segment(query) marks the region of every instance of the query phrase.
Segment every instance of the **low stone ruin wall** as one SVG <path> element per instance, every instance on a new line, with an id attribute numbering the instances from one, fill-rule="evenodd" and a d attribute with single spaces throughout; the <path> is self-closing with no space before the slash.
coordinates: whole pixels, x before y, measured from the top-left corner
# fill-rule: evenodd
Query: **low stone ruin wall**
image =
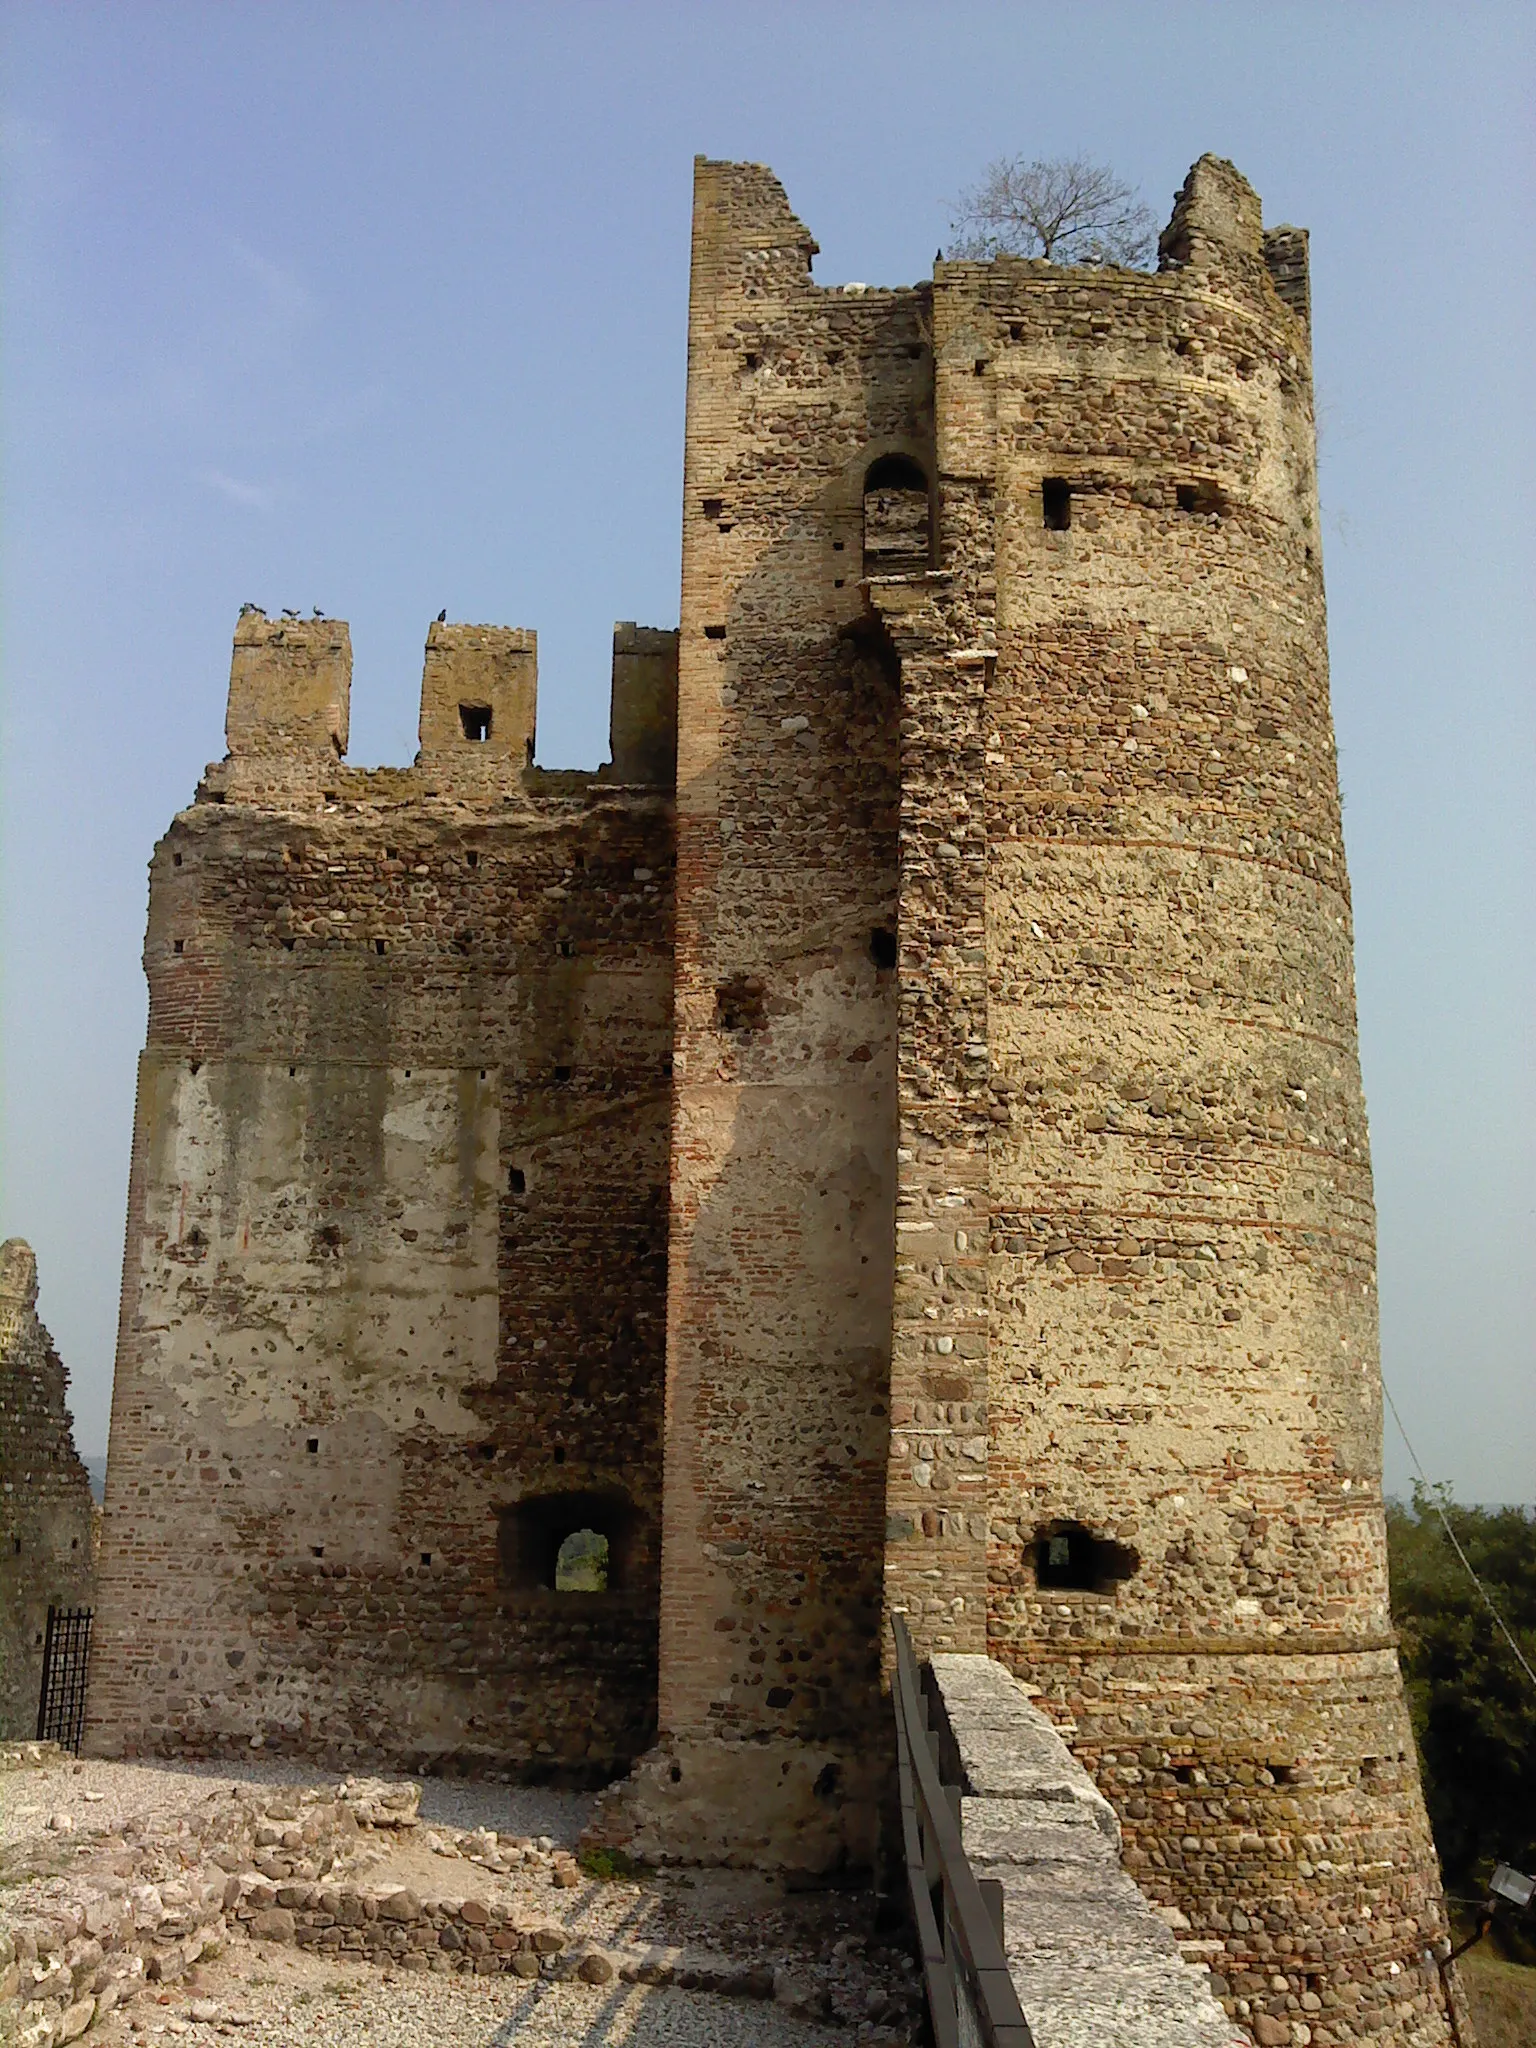
<path id="1" fill-rule="evenodd" d="M 530 1900 L 465 1897 L 472 1884 L 452 1877 L 456 1861 L 566 1898 L 584 1882 L 573 1855 L 550 1840 L 436 1825 L 419 1829 L 422 1846 L 444 1859 L 443 1896 L 429 1896 L 387 1875 L 393 1848 L 419 1824 L 417 1785 L 353 1780 L 317 1790 L 251 1786 L 210 1792 L 201 1803 L 80 1840 L 65 1814 L 0 1862 L 0 2048 L 52 2048 L 88 2034 L 96 2022 L 145 1990 L 173 1985 L 221 1943 L 250 1938 L 407 1970 L 640 1983 L 767 2001 L 793 2016 L 856 2026 L 861 2040 L 901 2043 L 910 2040 L 916 1987 L 874 1978 L 842 1942 L 827 1957 L 798 1952 L 734 1954 L 705 1946 L 587 1939 Z M 0 1757 L 13 1768 L 60 1763 L 53 1745 L 14 1745 Z"/>
<path id="2" fill-rule="evenodd" d="M 609 1956 L 572 1942 L 565 1928 L 473 1900 L 422 1900 L 406 1888 L 347 1881 L 344 1867 L 369 1833 L 417 1826 L 418 1787 L 352 1781 L 330 1790 L 251 1789 L 215 1793 L 199 1808 L 78 1846 L 61 1837 L 53 1853 L 74 1865 L 51 1871 L 13 1872 L 0 1927 L 0 2043 L 6 2048 L 53 2048 L 76 2039 L 145 1986 L 175 1983 L 214 1944 L 241 1935 L 333 1951 L 407 1968 L 581 1977 L 606 1983 L 617 1971 Z M 579 1882 L 573 1860 L 545 1843 L 441 1829 L 463 1855 L 493 1871 L 539 1865 L 557 1887 Z M 19 1762 L 46 1762 L 41 1745 L 35 1755 L 16 1754 Z"/>

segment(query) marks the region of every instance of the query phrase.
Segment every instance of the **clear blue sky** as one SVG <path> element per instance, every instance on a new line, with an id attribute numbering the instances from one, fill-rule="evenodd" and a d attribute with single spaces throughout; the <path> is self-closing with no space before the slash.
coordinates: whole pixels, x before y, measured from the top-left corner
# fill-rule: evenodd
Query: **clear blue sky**
<path id="1" fill-rule="evenodd" d="M 536 626 L 541 649 L 540 757 L 557 765 L 603 757 L 611 622 L 676 622 L 690 160 L 695 152 L 770 162 L 820 242 L 819 278 L 908 283 L 928 273 L 952 196 L 998 153 L 1086 154 L 1117 166 L 1164 216 L 1189 162 L 1207 149 L 1233 158 L 1263 194 L 1266 219 L 1310 226 L 1334 688 L 1358 929 L 1360 1010 L 1379 1199 L 1385 1368 L 1426 1465 L 1468 1499 L 1536 1500 L 1533 1376 L 1532 785 L 1533 163 L 1536 12 L 1527 4 L 931 4 L 309 4 L 51 4 L 4 6 L 3 148 L 4 1171 L 0 1225 L 37 1246 L 44 1313 L 73 1372 L 82 1448 L 104 1447 L 143 983 L 139 964 L 148 853 L 221 741 L 230 638 L 239 603 L 326 608 L 353 627 L 353 760 L 410 760 L 425 625 L 435 614 Z M 1408 1469 L 1388 1425 L 1388 1482 L 1401 1489 Z"/>

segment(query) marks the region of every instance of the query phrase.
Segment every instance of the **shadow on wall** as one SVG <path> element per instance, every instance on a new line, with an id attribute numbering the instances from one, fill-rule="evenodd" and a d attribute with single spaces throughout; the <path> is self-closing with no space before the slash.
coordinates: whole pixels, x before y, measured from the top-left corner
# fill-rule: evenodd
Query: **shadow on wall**
<path id="1" fill-rule="evenodd" d="M 741 1846 L 794 1831 L 792 1860 L 823 1867 L 863 1857 L 873 1836 L 872 1783 L 886 1764 L 880 1650 L 894 1248 L 898 695 L 894 655 L 862 622 L 809 640 L 797 625 L 763 630 L 828 534 L 826 507 L 818 504 L 787 529 L 737 591 L 721 645 L 698 658 L 730 662 L 733 625 L 750 620 L 751 671 L 732 669 L 709 791 L 680 791 L 681 830 L 694 835 L 695 925 L 680 935 L 679 1002 L 708 1032 L 688 1053 L 675 1115 L 698 1205 L 674 1270 L 667 1516 L 668 1582 L 705 1588 L 664 1619 L 663 1713 L 682 1700 L 669 1742 L 668 1783 L 698 1804 L 729 1757 L 707 1737 L 755 1745 L 750 1786 L 733 1779 L 727 1811 Z"/>

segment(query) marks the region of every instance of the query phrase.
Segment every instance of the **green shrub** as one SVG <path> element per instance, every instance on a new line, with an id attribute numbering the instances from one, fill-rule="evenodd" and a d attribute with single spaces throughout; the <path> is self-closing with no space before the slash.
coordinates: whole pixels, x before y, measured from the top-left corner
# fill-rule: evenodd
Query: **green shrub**
<path id="1" fill-rule="evenodd" d="M 1496 1860 L 1536 1875 L 1536 1693 L 1457 1557 L 1440 1518 L 1441 1511 L 1532 1667 L 1536 1667 L 1536 1514 L 1519 1508 L 1463 1507 L 1445 1490 L 1416 1487 L 1412 1507 L 1389 1502 L 1387 1516 L 1392 1606 L 1430 1819 L 1448 1891 L 1466 1897 L 1480 1896 Z"/>
<path id="2" fill-rule="evenodd" d="M 620 1849 L 586 1848 L 579 1852 L 577 1862 L 582 1871 L 592 1878 L 603 1881 L 632 1880 L 648 1874 L 648 1867 Z"/>

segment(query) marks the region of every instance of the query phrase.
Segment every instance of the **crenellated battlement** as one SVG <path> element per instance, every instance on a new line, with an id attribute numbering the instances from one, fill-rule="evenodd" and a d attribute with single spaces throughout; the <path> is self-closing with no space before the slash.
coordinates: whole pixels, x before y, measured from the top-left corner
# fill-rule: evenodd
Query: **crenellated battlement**
<path id="1" fill-rule="evenodd" d="M 518 770 L 534 763 L 537 717 L 537 635 L 531 629 L 438 622 L 429 627 L 424 658 L 419 727 L 421 766 L 436 768 L 494 763 Z"/>
<path id="2" fill-rule="evenodd" d="M 305 620 L 287 615 L 275 620 L 253 605 L 243 608 L 235 631 L 226 721 L 226 740 L 230 757 L 277 755 L 309 756 L 327 760 L 342 758 L 347 750 L 352 656 L 347 623 L 327 618 Z"/>
<path id="3" fill-rule="evenodd" d="M 236 626 L 226 724 L 228 755 L 206 772 L 199 796 L 213 802 L 324 802 L 340 794 L 386 796 L 392 801 L 447 793 L 470 798 L 563 793 L 588 782 L 670 790 L 676 781 L 678 631 L 620 622 L 614 626 L 609 761 L 590 772 L 536 770 L 537 633 L 528 628 L 436 621 L 428 628 L 421 687 L 418 754 L 411 768 L 354 769 L 345 765 L 352 665 L 349 626 L 335 619 L 269 618 L 259 607 L 246 606 Z"/>

